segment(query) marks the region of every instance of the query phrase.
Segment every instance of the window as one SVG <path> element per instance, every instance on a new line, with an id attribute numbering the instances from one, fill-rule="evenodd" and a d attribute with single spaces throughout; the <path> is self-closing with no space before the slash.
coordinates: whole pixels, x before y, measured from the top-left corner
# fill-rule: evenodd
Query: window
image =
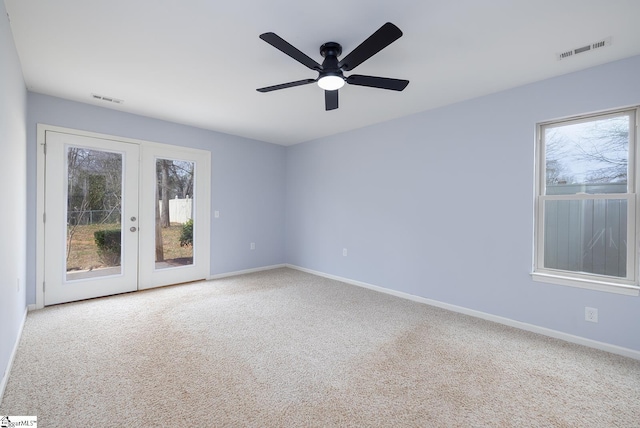
<path id="1" fill-rule="evenodd" d="M 636 194 L 638 176 L 636 157 L 636 122 L 639 108 L 539 124 L 537 143 L 535 238 L 534 271 L 532 275 L 535 280 L 607 291 L 638 295 L 638 260 L 636 234 L 637 223 L 636 216 L 637 207 Z"/>

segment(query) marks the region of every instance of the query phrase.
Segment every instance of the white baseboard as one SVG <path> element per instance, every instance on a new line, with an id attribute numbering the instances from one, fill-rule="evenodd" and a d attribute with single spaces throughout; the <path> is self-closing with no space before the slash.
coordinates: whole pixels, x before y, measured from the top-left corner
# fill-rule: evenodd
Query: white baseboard
<path id="1" fill-rule="evenodd" d="M 275 269 L 280 268 L 287 267 L 287 264 L 280 264 L 276 265 L 272 265 L 249 269 L 238 271 L 223 273 L 222 274 L 210 275 L 207 280 L 219 279 L 229 277 L 246 274 L 258 272 Z"/>
<path id="2" fill-rule="evenodd" d="M 8 381 L 14 360 L 18 349 L 26 319 L 28 311 L 26 307 L 21 321 L 16 339 L 4 374 L 0 383 L 0 407 Z"/>
<path id="3" fill-rule="evenodd" d="M 490 321 L 531 332 L 600 350 L 635 359 L 640 361 L 640 351 L 622 347 L 581 337 L 535 325 L 475 310 L 438 301 L 374 285 L 305 268 L 293 265 L 287 264 L 287 267 L 308 273 L 376 291 L 417 302 L 463 314 Z"/>

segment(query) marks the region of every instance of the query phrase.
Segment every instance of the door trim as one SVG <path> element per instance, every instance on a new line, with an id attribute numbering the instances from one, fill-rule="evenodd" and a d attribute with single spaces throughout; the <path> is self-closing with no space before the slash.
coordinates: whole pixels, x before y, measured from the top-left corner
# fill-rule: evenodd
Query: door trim
<path id="1" fill-rule="evenodd" d="M 149 141 L 116 136 L 38 123 L 37 125 L 36 188 L 36 278 L 35 309 L 40 309 L 44 307 L 45 271 L 44 259 L 45 255 L 44 234 L 44 222 L 46 187 L 45 173 L 46 163 L 45 152 L 46 132 L 50 131 L 115 141 L 140 145 L 141 149 L 171 149 L 201 150 L 203 154 L 207 156 L 209 168 L 211 167 L 211 152 L 201 149 L 153 142 Z M 210 228 L 211 198 L 211 183 L 210 178 L 199 184 L 204 187 L 203 191 L 204 199 L 200 203 L 205 207 L 201 239 L 207 240 L 202 244 L 208 255 L 204 261 L 208 277 L 210 273 Z M 144 288 L 139 285 L 139 289 Z"/>

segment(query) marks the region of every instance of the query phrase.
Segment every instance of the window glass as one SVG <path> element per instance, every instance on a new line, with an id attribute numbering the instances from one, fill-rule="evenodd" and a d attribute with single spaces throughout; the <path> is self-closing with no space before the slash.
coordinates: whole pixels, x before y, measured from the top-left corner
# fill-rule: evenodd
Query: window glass
<path id="1" fill-rule="evenodd" d="M 548 200 L 544 202 L 544 268 L 624 278 L 628 275 L 626 271 L 627 259 L 627 199 L 586 199 L 584 200 Z"/>
<path id="2" fill-rule="evenodd" d="M 585 193 L 592 194 L 627 193 L 628 187 L 629 124 L 630 120 L 629 115 L 624 115 L 547 127 L 544 129 L 545 149 L 545 194 L 552 195 Z"/>

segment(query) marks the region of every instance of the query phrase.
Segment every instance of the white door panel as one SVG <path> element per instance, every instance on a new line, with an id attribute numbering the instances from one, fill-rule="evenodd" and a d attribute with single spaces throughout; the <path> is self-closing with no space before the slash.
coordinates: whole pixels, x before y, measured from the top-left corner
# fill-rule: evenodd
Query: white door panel
<path id="1" fill-rule="evenodd" d="M 138 217 L 138 165 L 139 149 L 138 145 L 49 131 L 46 135 L 47 149 L 45 223 L 45 304 L 47 305 L 137 290 L 138 276 L 137 265 L 138 251 L 137 221 L 129 220 Z M 120 251 L 89 259 L 82 255 L 87 252 L 98 253 L 98 247 L 92 240 L 96 231 L 109 231 Z"/>
<path id="2" fill-rule="evenodd" d="M 210 153 L 205 151 L 153 145 L 143 148 L 142 167 L 143 173 L 142 180 L 141 209 L 140 213 L 142 222 L 153 226 L 140 228 L 140 289 L 144 289 L 166 285 L 203 279 L 209 275 L 210 219 Z M 158 191 L 159 171 L 162 162 L 170 163 L 173 169 L 172 176 L 182 173 L 191 174 L 192 185 L 189 193 L 180 195 L 181 202 L 187 201 L 190 211 L 188 215 L 193 221 L 193 245 L 185 245 L 184 249 L 190 249 L 189 253 L 176 257 L 166 253 L 164 260 L 159 259 L 157 252 L 156 216 L 158 207 L 156 192 Z M 177 222 L 185 220 L 172 219 L 171 227 L 180 230 L 182 226 Z M 175 193 L 169 197 L 175 199 Z"/>

